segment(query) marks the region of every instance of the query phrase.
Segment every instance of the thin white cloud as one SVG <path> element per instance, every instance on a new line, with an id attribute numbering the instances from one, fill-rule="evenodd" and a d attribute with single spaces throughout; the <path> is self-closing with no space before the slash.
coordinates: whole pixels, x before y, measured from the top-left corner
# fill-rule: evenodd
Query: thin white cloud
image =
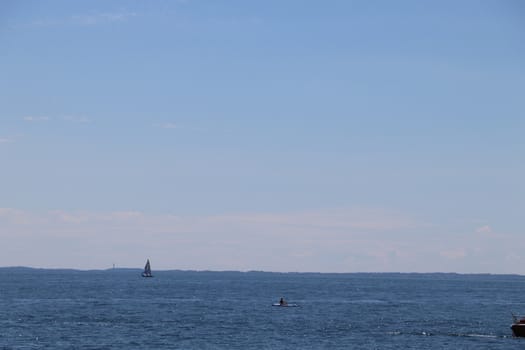
<path id="1" fill-rule="evenodd" d="M 224 215 L 186 215 L 154 214 L 138 211 L 110 211 L 106 212 L 58 210 L 45 212 L 28 211 L 9 208 L 0 208 L 0 241 L 8 241 L 23 248 L 25 254 L 7 253 L 0 256 L 0 266 L 10 264 L 46 267 L 104 268 L 114 263 L 120 266 L 141 266 L 146 256 L 152 258 L 158 269 L 186 269 L 294 271 L 345 272 L 390 271 L 413 272 L 463 272 L 524 273 L 519 267 L 523 258 L 514 247 L 525 244 L 525 239 L 518 235 L 496 241 L 483 234 L 473 241 L 471 236 L 453 235 L 445 239 L 432 227 L 401 213 L 379 209 L 354 208 L 288 213 L 243 213 Z M 483 265 L 483 261 L 498 261 L 502 264 Z M 517 261 L 511 265 L 504 261 Z M 49 252 L 44 257 L 42 251 Z"/>
<path id="2" fill-rule="evenodd" d="M 17 142 L 15 141 L 23 136 L 24 135 L 18 134 L 16 135 L 8 135 L 0 136 L 0 144 L 5 144 L 12 143 Z"/>
<path id="3" fill-rule="evenodd" d="M 77 223 L 100 222 L 131 222 L 141 218 L 145 215 L 143 213 L 136 211 L 118 211 L 106 213 L 100 213 L 85 211 L 75 212 L 71 212 L 56 210 L 49 213 L 52 216 L 59 222 L 66 223 Z"/>
<path id="4" fill-rule="evenodd" d="M 492 233 L 492 230 L 490 226 L 489 225 L 485 225 L 485 226 L 480 227 L 475 230 L 477 234 L 478 233 L 483 234 L 488 234 Z"/>
<path id="5" fill-rule="evenodd" d="M 103 23 L 122 22 L 127 20 L 133 17 L 137 16 L 137 14 L 133 12 L 114 12 L 110 13 L 103 13 L 84 15 L 74 15 L 70 17 L 70 22 L 74 24 L 85 25 L 95 25 Z"/>
<path id="6" fill-rule="evenodd" d="M 46 116 L 26 116 L 22 118 L 24 121 L 31 122 L 45 122 L 50 120 L 50 118 Z"/>
<path id="7" fill-rule="evenodd" d="M 4 137 L 0 136 L 0 143 L 10 143 L 14 141 L 12 138 L 8 137 Z"/>
<path id="8" fill-rule="evenodd" d="M 236 269 L 241 270 L 258 269 L 278 271 L 351 271 L 359 268 L 344 263 L 349 257 L 366 250 L 371 260 L 379 263 L 381 267 L 367 266 L 358 269 L 381 269 L 389 264 L 385 257 L 390 258 L 391 252 L 401 250 L 384 243 L 383 238 L 393 235 L 386 233 L 394 227 L 411 227 L 415 224 L 404 218 L 400 221 L 394 220 L 390 216 L 382 217 L 374 211 L 378 225 L 354 223 L 357 213 L 347 210 L 348 217 L 344 219 L 343 209 L 336 212 L 324 211 L 304 213 L 269 213 L 265 214 L 241 213 L 233 215 L 181 216 L 166 214 L 155 215 L 137 211 L 96 212 L 88 211 L 68 211 L 60 210 L 36 213 L 5 208 L 0 211 L 0 240 L 20 240 L 24 237 L 31 237 L 45 246 L 34 247 L 35 251 L 44 248 L 63 259 L 62 267 L 81 263 L 76 260 L 70 260 L 62 248 L 50 245 L 56 242 L 67 241 L 80 251 L 90 249 L 91 260 L 73 267 L 86 268 L 100 268 L 114 259 L 115 251 L 102 254 L 106 247 L 124 245 L 126 249 L 117 260 L 121 266 L 133 266 L 136 256 L 147 253 L 156 256 L 160 267 L 169 268 L 170 257 L 175 256 L 181 264 L 177 268 L 200 269 Z M 50 266 L 51 262 L 20 258 L 17 264 L 37 266 Z M 9 257 L 0 257 L 0 265 L 5 264 L 4 260 L 14 263 Z M 336 219 L 340 221 L 332 226 L 328 223 Z M 274 260 L 275 252 L 279 249 L 279 257 Z M 103 265 L 92 265 L 95 260 Z M 338 256 L 334 261 L 332 255 Z"/>
<path id="9" fill-rule="evenodd" d="M 78 123 L 89 123 L 93 121 L 87 117 L 81 116 L 72 115 L 68 115 L 57 119 L 60 119 L 67 122 Z M 21 118 L 26 122 L 47 122 L 52 120 L 52 118 L 47 116 L 25 116 Z"/>
<path id="10" fill-rule="evenodd" d="M 460 248 L 456 248 L 458 249 L 454 249 L 442 251 L 438 254 L 443 257 L 447 259 L 453 260 L 462 259 L 466 257 L 467 253 L 464 249 Z"/>
<path id="11" fill-rule="evenodd" d="M 0 208 L 0 224 L 10 224 L 15 225 L 19 227 L 28 225 L 35 222 L 35 219 L 39 216 L 34 213 L 12 208 Z"/>
<path id="12" fill-rule="evenodd" d="M 497 239 L 511 239 L 508 235 L 507 233 L 495 230 L 489 225 L 485 225 L 475 229 L 475 233 L 473 234 L 476 238 Z"/>
<path id="13" fill-rule="evenodd" d="M 176 124 L 172 122 L 168 122 L 164 123 L 154 124 L 155 127 L 159 127 L 165 129 L 174 129 L 179 128 L 179 125 Z"/>
<path id="14" fill-rule="evenodd" d="M 115 23 L 124 22 L 134 17 L 138 16 L 138 14 L 134 12 L 120 11 L 110 12 L 88 14 L 72 15 L 68 17 L 56 18 L 46 18 L 36 19 L 28 23 L 20 23 L 12 27 L 15 28 L 45 28 L 62 26 L 66 25 L 83 26 L 92 26 L 107 23 Z"/>
<path id="15" fill-rule="evenodd" d="M 387 212 L 383 210 L 363 209 L 358 208 L 356 209 L 337 209 L 281 214 L 245 214 L 238 216 L 223 216 L 222 219 L 232 220 L 241 222 L 268 223 L 291 226 L 302 227 L 308 226 L 314 228 L 326 230 L 376 230 L 383 231 L 403 229 L 419 228 L 425 225 L 410 218 L 403 215 Z"/>

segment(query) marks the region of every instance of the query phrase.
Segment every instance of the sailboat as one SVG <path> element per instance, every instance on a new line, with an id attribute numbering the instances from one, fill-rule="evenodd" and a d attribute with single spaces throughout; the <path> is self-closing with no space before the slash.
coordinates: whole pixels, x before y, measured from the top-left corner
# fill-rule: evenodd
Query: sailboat
<path id="1" fill-rule="evenodd" d="M 148 258 L 145 266 L 144 269 L 144 271 L 142 273 L 142 277 L 153 277 L 153 276 L 151 272 L 150 262 Z"/>

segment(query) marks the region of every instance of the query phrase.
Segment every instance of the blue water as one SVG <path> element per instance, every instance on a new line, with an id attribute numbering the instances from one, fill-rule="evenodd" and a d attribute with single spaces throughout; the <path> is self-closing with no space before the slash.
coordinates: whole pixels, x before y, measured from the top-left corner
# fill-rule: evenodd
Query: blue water
<path id="1" fill-rule="evenodd" d="M 431 274 L 287 274 L 269 273 L 154 271 L 155 278 L 141 278 L 139 270 L 82 271 L 15 269 L 0 269 L 0 349 L 525 349 L 525 338 L 513 338 L 510 331 L 511 312 L 525 313 L 525 300 L 520 293 L 525 287 L 525 276 Z M 301 306 L 292 308 L 271 307 L 281 296 Z"/>

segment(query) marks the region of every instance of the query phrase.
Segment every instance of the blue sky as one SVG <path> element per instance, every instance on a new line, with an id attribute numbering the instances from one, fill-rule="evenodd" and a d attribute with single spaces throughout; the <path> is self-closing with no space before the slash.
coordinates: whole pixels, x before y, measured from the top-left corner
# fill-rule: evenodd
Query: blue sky
<path id="1" fill-rule="evenodd" d="M 523 87 L 525 82 L 525 7 L 521 1 L 258 1 L 185 1 L 47 1 L 3 1 L 0 5 L 0 235 L 0 266 L 19 265 L 45 267 L 104 268 L 111 266 L 141 266 L 148 256 L 155 268 L 346 272 L 363 271 L 525 273 L 523 218 L 525 210 L 525 99 Z"/>

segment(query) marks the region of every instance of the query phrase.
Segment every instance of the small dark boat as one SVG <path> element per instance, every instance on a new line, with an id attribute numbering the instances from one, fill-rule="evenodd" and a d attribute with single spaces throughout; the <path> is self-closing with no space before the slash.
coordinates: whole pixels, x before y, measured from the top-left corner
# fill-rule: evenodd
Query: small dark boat
<path id="1" fill-rule="evenodd" d="M 296 307 L 299 305 L 295 304 L 290 304 L 282 298 L 281 298 L 279 302 L 280 303 L 276 303 L 272 304 L 272 306 L 285 307 Z"/>
<path id="2" fill-rule="evenodd" d="M 525 337 L 525 317 L 519 317 L 519 318 L 514 315 L 513 316 L 514 321 L 511 327 L 514 336 L 517 337 Z"/>

